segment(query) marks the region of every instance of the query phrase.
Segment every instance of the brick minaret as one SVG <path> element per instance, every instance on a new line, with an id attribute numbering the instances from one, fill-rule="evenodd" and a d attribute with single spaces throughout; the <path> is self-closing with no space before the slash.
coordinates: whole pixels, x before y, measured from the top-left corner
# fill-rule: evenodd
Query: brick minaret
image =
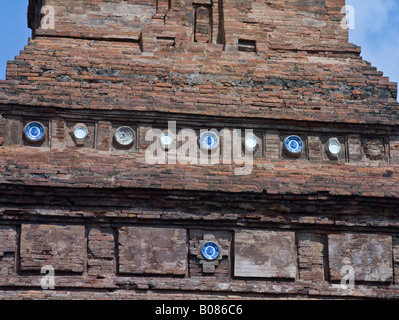
<path id="1" fill-rule="evenodd" d="M 276 297 L 394 297 L 399 295 L 399 218 L 399 122 L 396 83 L 392 83 L 360 56 L 360 48 L 348 42 L 348 32 L 342 25 L 344 0 L 91 0 L 30 0 L 27 17 L 34 37 L 15 60 L 8 63 L 6 80 L 0 82 L 0 296 L 7 298 L 106 298 L 137 299 L 149 298 Z M 180 161 L 172 152 L 185 144 L 178 136 L 183 129 L 190 129 L 198 149 L 189 162 Z M 240 173 L 244 165 L 232 156 L 228 136 L 238 135 L 240 156 L 251 169 Z M 42 290 L 43 270 L 55 271 L 54 290 Z M 160 145 L 162 132 L 164 162 L 148 157 L 151 146 Z M 227 155 L 232 157 L 202 164 L 196 158 Z M 215 149 L 206 152 L 206 142 L 215 143 Z M 213 129 L 213 134 L 203 139 L 202 132 Z M 148 133 L 156 131 L 157 135 L 148 140 Z M 354 284 L 346 280 L 353 276 Z"/>

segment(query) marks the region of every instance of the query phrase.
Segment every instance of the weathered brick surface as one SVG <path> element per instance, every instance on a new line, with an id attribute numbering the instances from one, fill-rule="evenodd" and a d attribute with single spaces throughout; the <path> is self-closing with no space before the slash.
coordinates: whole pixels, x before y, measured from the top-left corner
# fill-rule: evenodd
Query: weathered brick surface
<path id="1" fill-rule="evenodd" d="M 20 269 L 23 271 L 41 270 L 42 266 L 51 265 L 56 271 L 73 272 L 81 273 L 85 270 L 86 252 L 85 228 L 82 226 L 69 226 L 43 225 L 23 224 L 21 228 L 20 263 Z"/>
<path id="2" fill-rule="evenodd" d="M 5 276 L 15 274 L 16 270 L 16 263 L 17 241 L 17 231 L 15 226 L 0 226 L 0 275 Z"/>
<path id="3" fill-rule="evenodd" d="M 307 280 L 320 282 L 325 280 L 324 267 L 324 258 L 325 242 L 323 236 L 309 233 L 303 233 L 297 234 L 298 260 L 299 276 L 301 280 Z"/>
<path id="4" fill-rule="evenodd" d="M 354 269 L 355 280 L 366 281 L 372 281 L 391 282 L 393 278 L 392 253 L 392 237 L 383 235 L 353 234 L 344 234 L 340 235 L 328 235 L 329 262 L 330 276 L 332 280 L 342 280 L 341 268 L 345 265 L 352 266 Z"/>
<path id="5" fill-rule="evenodd" d="M 94 228 L 89 231 L 88 236 L 88 275 L 103 275 L 115 273 L 116 268 L 115 255 L 115 242 L 114 233 L 112 229 L 106 229 Z"/>
<path id="6" fill-rule="evenodd" d="M 193 42 L 195 26 L 193 15 L 197 4 L 186 5 L 179 1 L 171 1 L 171 8 L 164 14 L 154 14 L 155 7 L 152 2 L 95 1 L 91 2 L 79 1 L 71 7 L 66 1 L 47 1 L 55 10 L 56 29 L 52 30 L 37 29 L 35 39 L 27 46 L 18 59 L 8 65 L 7 78 L 16 82 L 5 82 L 0 99 L 1 104 L 16 101 L 22 104 L 81 109 L 141 110 L 196 114 L 218 114 L 237 117 L 257 117 L 277 119 L 314 120 L 330 122 L 397 123 L 397 116 L 394 111 L 397 86 L 359 57 L 360 48 L 348 43 L 348 31 L 341 28 L 342 15 L 338 6 L 345 1 L 335 2 L 333 6 L 328 6 L 323 1 L 310 4 L 295 0 L 285 1 L 274 0 L 267 3 L 252 1 L 229 1 L 215 2 L 213 10 L 213 36 L 208 44 Z M 256 40 L 257 53 L 237 51 L 239 39 Z M 57 87 L 57 95 L 46 94 L 42 99 L 42 93 L 51 91 L 55 83 Z M 174 39 L 172 47 L 165 50 L 165 39 Z M 33 9 L 37 1 L 30 1 Z M 109 14 L 112 19 L 105 19 Z"/>
<path id="7" fill-rule="evenodd" d="M 119 256 L 119 273 L 147 274 L 154 274 L 185 275 L 187 267 L 187 231 L 184 229 L 162 228 L 138 227 L 123 227 L 118 230 Z"/>
<path id="8" fill-rule="evenodd" d="M 28 20 L 34 36 L 16 59 L 8 62 L 7 78 L 0 85 L 0 299 L 188 299 L 291 298 L 395 298 L 399 297 L 398 278 L 399 140 L 397 87 L 360 56 L 360 48 L 348 42 L 348 31 L 341 28 L 343 0 L 224 0 L 220 1 L 74 0 L 29 0 Z M 252 129 L 260 140 L 250 175 L 235 176 L 236 164 L 219 162 L 206 166 L 186 164 L 149 164 L 144 157 L 150 142 L 144 138 L 150 128 L 166 129 L 169 121 L 176 121 L 178 129 Z M 29 121 L 41 121 L 46 128 L 46 139 L 40 144 L 29 144 L 21 131 Z M 299 135 L 304 141 L 304 151 L 298 159 L 290 159 L 283 154 L 283 140 L 289 134 Z M 131 126 L 137 137 L 131 147 L 124 149 L 115 145 L 114 136 L 117 127 Z M 55 290 L 41 290 L 41 267 L 50 264 L 56 268 Z M 215 261 L 205 261 L 200 253 L 201 243 L 212 240 L 220 246 L 221 254 Z M 55 30 L 46 30 L 40 27 L 42 3 L 55 8 Z M 340 286 L 341 268 L 345 263 L 355 268 L 355 285 L 348 290 Z M 333 160 L 326 155 L 326 143 L 330 137 L 338 138 L 342 148 L 341 159 Z M 84 124 L 90 133 L 82 145 L 77 145 L 70 132 L 76 124 Z"/>
<path id="9" fill-rule="evenodd" d="M 235 252 L 234 271 L 234 275 L 238 277 L 253 277 L 276 278 L 296 278 L 297 272 L 295 240 L 295 234 L 291 232 L 246 231 L 240 231 L 235 233 L 235 241 L 234 248 Z"/>

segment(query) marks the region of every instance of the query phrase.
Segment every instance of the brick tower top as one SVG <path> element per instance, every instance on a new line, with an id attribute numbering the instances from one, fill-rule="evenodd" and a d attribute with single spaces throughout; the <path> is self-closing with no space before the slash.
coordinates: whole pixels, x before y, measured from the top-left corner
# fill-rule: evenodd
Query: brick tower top
<path id="1" fill-rule="evenodd" d="M 35 100 L 41 105 L 64 105 L 75 108 L 120 109 L 209 114 L 229 116 L 333 122 L 397 124 L 397 86 L 360 57 L 360 48 L 348 42 L 348 30 L 342 27 L 344 0 L 281 0 L 259 1 L 233 0 L 141 0 L 115 1 L 95 0 L 89 1 L 29 0 L 29 23 L 35 38 L 22 54 L 17 63 L 9 63 L 7 79 L 22 81 L 39 87 L 59 85 L 57 99 Z M 42 26 L 43 16 L 40 12 L 44 5 L 53 6 L 55 27 Z M 116 98 L 106 93 L 98 96 L 96 88 L 100 83 L 121 93 Z M 84 87 L 84 95 L 78 92 L 77 87 Z M 152 90 L 155 86 L 157 93 L 155 97 Z M 15 98 L 21 94 L 16 89 Z"/>
<path id="2" fill-rule="evenodd" d="M 186 51 L 192 42 L 219 44 L 224 46 L 223 50 L 230 52 L 238 51 L 238 40 L 256 41 L 256 51 L 261 54 L 267 54 L 268 49 L 330 51 L 353 51 L 355 46 L 347 44 L 347 30 L 341 27 L 342 14 L 341 7 L 345 4 L 345 0 L 287 0 L 283 1 L 225 0 L 196 0 L 192 1 L 174 0 L 138 0 L 90 1 L 30 0 L 29 26 L 39 35 L 47 35 L 101 39 L 142 40 L 143 49 L 146 53 L 153 51 L 157 41 L 170 37 L 174 39 L 175 51 Z M 40 11 L 44 4 L 53 6 L 57 28 L 42 30 Z"/>

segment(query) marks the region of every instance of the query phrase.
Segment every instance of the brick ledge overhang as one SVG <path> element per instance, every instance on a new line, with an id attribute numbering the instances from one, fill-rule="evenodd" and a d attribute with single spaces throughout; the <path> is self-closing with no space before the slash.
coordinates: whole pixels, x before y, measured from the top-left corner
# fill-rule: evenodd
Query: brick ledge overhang
<path id="1" fill-rule="evenodd" d="M 136 188 L 170 190 L 214 191 L 222 192 L 239 193 L 245 192 L 276 194 L 310 194 L 320 192 L 325 192 L 334 195 L 373 197 L 384 197 L 399 198 L 399 166 L 388 163 L 373 167 L 344 163 L 338 165 L 293 161 L 269 161 L 265 159 L 255 159 L 252 174 L 239 176 L 234 174 L 235 165 L 221 164 L 210 166 L 171 164 L 150 165 L 146 163 L 144 152 L 127 155 L 110 154 L 106 152 L 69 150 L 65 151 L 58 151 L 47 149 L 40 150 L 32 147 L 0 147 L 0 184 L 80 188 Z"/>

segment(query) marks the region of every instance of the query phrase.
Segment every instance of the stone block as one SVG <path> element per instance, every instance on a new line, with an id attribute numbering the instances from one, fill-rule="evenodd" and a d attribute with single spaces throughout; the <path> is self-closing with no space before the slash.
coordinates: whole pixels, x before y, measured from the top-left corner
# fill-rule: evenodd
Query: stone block
<path id="1" fill-rule="evenodd" d="M 86 250 L 85 227 L 72 225 L 68 226 L 48 225 L 24 224 L 21 228 L 20 267 L 21 271 L 40 271 L 43 266 L 50 265 L 54 267 L 55 271 L 68 272 L 75 272 L 80 273 L 85 270 Z"/>
<path id="2" fill-rule="evenodd" d="M 253 277 L 276 278 L 286 278 L 295 279 L 297 274 L 295 239 L 295 234 L 292 232 L 284 232 L 247 230 L 249 231 L 237 231 L 235 234 L 234 248 L 235 258 L 235 265 L 234 274 L 238 277 Z"/>
<path id="3" fill-rule="evenodd" d="M 392 263 L 393 259 L 392 246 L 392 237 L 385 235 L 361 234 L 340 234 L 336 235 L 328 235 L 328 242 L 329 266 L 330 279 L 334 281 L 342 280 L 341 269 L 344 265 L 353 266 L 355 275 L 355 281 L 367 281 L 388 282 L 392 281 L 393 275 L 393 268 Z"/>
<path id="4" fill-rule="evenodd" d="M 135 227 L 123 227 L 118 230 L 119 256 L 119 273 L 174 275 L 185 275 L 187 267 L 187 256 L 188 252 L 187 243 L 187 233 L 185 229 L 169 228 Z"/>

